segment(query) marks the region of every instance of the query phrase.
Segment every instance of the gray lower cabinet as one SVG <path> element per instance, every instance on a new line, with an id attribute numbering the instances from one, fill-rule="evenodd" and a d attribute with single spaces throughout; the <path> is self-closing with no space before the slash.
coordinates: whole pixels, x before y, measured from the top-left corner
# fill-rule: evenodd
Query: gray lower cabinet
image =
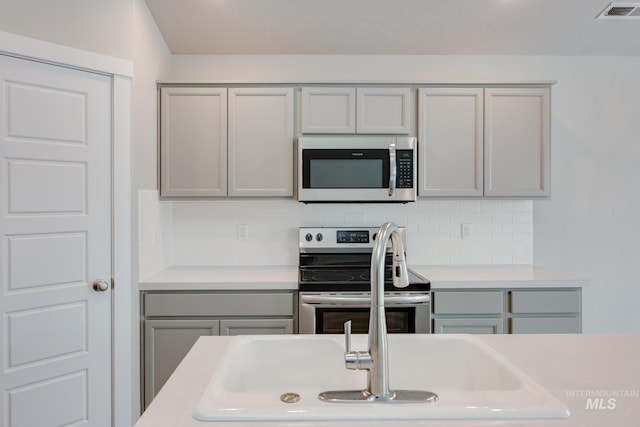
<path id="1" fill-rule="evenodd" d="M 581 289 L 565 289 L 553 290 L 512 290 L 507 292 L 508 300 L 507 315 L 509 333 L 581 333 Z"/>
<path id="2" fill-rule="evenodd" d="M 504 332 L 504 294 L 502 290 L 487 290 L 477 291 L 455 290 L 434 291 L 432 303 L 433 317 L 433 333 L 460 333 L 483 334 L 499 334 Z"/>
<path id="3" fill-rule="evenodd" d="M 144 384 L 145 408 L 161 388 L 186 354 L 200 336 L 211 335 L 219 335 L 220 325 L 218 320 L 144 320 Z"/>
<path id="4" fill-rule="evenodd" d="M 210 335 L 247 335 L 290 334 L 294 332 L 294 292 L 148 292 L 142 293 L 142 344 L 143 348 L 142 369 L 144 378 L 143 399 L 145 409 L 199 337 Z"/>
<path id="5" fill-rule="evenodd" d="M 581 289 L 575 288 L 553 289 L 458 289 L 434 290 L 432 302 L 432 320 L 434 333 L 461 333 L 484 334 L 519 333 L 581 333 Z"/>

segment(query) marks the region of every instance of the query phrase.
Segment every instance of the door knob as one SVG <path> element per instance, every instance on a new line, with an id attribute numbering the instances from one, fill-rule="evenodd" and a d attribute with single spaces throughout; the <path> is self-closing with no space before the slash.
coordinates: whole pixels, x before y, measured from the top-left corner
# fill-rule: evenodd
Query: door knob
<path id="1" fill-rule="evenodd" d="M 94 290 L 99 292 L 103 292 L 109 289 L 110 285 L 108 280 L 102 279 L 98 279 L 93 282 L 93 288 Z"/>

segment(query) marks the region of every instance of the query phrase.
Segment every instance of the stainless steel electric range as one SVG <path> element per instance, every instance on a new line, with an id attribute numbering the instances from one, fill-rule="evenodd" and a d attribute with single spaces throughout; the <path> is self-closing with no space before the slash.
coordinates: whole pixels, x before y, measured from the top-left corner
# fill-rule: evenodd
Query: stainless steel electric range
<path id="1" fill-rule="evenodd" d="M 351 319 L 353 333 L 368 333 L 370 297 L 370 267 L 372 250 L 378 227 L 301 227 L 299 231 L 299 278 L 298 282 L 299 298 L 298 329 L 299 334 L 312 334 L 343 333 L 343 323 Z M 409 286 L 401 289 L 394 287 L 392 281 L 392 268 L 390 247 L 388 248 L 385 266 L 385 298 L 387 328 L 389 333 L 429 333 L 431 329 L 430 312 L 430 282 L 409 269 Z M 406 229 L 400 228 L 401 233 L 406 247 Z"/>

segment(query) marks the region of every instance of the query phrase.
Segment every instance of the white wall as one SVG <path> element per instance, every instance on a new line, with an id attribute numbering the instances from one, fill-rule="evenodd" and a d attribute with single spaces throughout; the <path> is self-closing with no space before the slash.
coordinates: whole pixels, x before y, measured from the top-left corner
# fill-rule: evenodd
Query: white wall
<path id="1" fill-rule="evenodd" d="M 169 73 L 172 57 L 146 5 L 144 0 L 129 0 L 134 2 L 135 20 L 133 50 L 134 61 L 133 104 L 134 119 L 133 126 L 134 188 L 140 188 L 153 189 L 157 187 L 157 88 L 156 81 L 166 78 Z"/>
<path id="2" fill-rule="evenodd" d="M 640 281 L 637 268 L 640 257 L 640 228 L 636 222 L 640 216 L 640 122 L 638 113 L 640 100 L 640 58 L 597 58 L 571 60 L 572 67 L 558 72 L 559 83 L 553 94 L 554 121 L 553 126 L 552 201 L 534 202 L 534 262 L 578 273 L 591 279 L 593 285 L 584 291 L 583 298 L 585 315 L 584 330 L 590 332 L 640 332 Z"/>
<path id="3" fill-rule="evenodd" d="M 1 0 L 0 5 L 0 30 L 28 37 L 111 56 L 128 59 L 133 59 L 133 0 L 54 0 Z"/>
<path id="4" fill-rule="evenodd" d="M 156 80 L 163 78 L 171 62 L 171 55 L 146 5 L 144 0 L 127 0 L 133 4 L 133 39 L 128 42 L 133 47 L 134 69 L 134 77 L 132 85 L 132 158 L 133 169 L 131 175 L 134 200 L 132 204 L 133 232 L 134 236 L 138 236 L 142 227 L 137 221 L 138 217 L 137 188 L 155 188 L 156 184 L 157 109 Z M 131 356 L 132 372 L 131 420 L 136 421 L 140 412 L 140 364 L 139 294 L 137 284 L 138 271 L 140 264 L 138 249 L 138 239 L 134 238 L 132 252 L 135 258 L 133 265 L 132 286 L 130 290 L 131 304 L 131 322 L 130 329 L 132 352 Z"/>
<path id="5" fill-rule="evenodd" d="M 157 201 L 157 192 L 145 191 L 140 193 L 141 219 L 141 278 L 153 273 L 165 266 L 158 263 L 159 258 L 168 266 L 284 265 L 297 266 L 298 228 L 302 226 L 379 226 L 388 220 L 407 227 L 408 262 L 412 265 L 469 264 L 530 264 L 532 260 L 532 202 L 518 200 L 496 201 L 469 200 L 461 201 L 420 201 L 410 204 L 303 204 L 293 200 L 279 200 Z M 472 223 L 473 239 L 461 240 L 460 223 Z M 238 239 L 237 228 L 239 224 L 249 225 L 249 238 L 245 240 Z"/>
<path id="6" fill-rule="evenodd" d="M 401 56 L 174 56 L 171 78 L 184 81 L 253 81 L 276 82 L 324 81 L 499 81 L 558 80 L 552 91 L 552 199 L 532 202 L 533 230 L 532 259 L 534 263 L 591 279 L 591 286 L 584 290 L 584 332 L 640 332 L 640 316 L 635 314 L 640 303 L 640 292 L 635 265 L 640 258 L 640 229 L 633 219 L 640 217 L 640 169 L 636 164 L 639 158 L 640 122 L 637 117 L 640 88 L 640 58 L 632 57 Z M 237 218 L 226 217 L 229 201 L 173 205 L 173 261 L 200 263 L 210 258 L 206 252 L 190 253 L 186 251 L 198 229 L 212 238 L 205 244 L 215 251 L 215 242 L 224 243 L 226 238 L 233 240 Z M 294 224 L 306 224 L 310 210 L 303 208 L 283 218 L 296 217 Z M 249 211 L 259 209 L 268 213 L 281 209 L 279 203 L 251 204 Z M 258 220 L 262 212 L 246 216 L 247 223 Z M 196 218 L 202 223 L 188 223 L 179 218 Z M 295 255 L 288 252 L 282 262 L 289 263 Z M 365 208 L 364 217 L 376 212 L 375 208 Z M 349 216 L 351 207 L 345 206 L 345 219 Z"/>

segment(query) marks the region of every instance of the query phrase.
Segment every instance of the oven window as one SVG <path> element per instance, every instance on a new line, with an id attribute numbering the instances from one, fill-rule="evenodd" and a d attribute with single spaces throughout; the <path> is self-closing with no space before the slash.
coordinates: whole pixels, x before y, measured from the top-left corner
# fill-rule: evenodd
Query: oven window
<path id="1" fill-rule="evenodd" d="M 383 181 L 383 163 L 382 159 L 360 159 L 356 160 L 346 159 L 310 159 L 310 188 L 381 188 Z"/>
<path id="2" fill-rule="evenodd" d="M 340 334 L 344 332 L 344 323 L 350 319 L 352 322 L 352 333 L 357 334 L 359 333 L 364 334 L 368 333 L 369 317 L 369 308 L 316 308 L 315 312 L 316 318 L 316 334 Z M 388 333 L 415 333 L 415 307 L 392 308 L 386 308 L 387 330 Z"/>

